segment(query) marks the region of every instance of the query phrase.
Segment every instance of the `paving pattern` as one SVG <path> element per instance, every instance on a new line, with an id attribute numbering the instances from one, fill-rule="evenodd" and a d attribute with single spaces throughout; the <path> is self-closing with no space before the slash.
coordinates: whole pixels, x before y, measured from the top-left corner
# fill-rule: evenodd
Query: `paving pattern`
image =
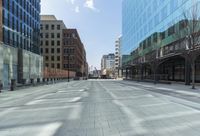
<path id="1" fill-rule="evenodd" d="M 200 136 L 200 103 L 188 100 L 183 97 L 177 97 L 175 95 L 157 92 L 162 88 L 152 88 L 156 91 L 149 90 L 136 83 L 131 84 L 123 81 L 105 80 L 92 80 L 90 81 L 81 81 L 66 83 L 60 83 L 52 85 L 48 85 L 37 87 L 29 88 L 13 92 L 4 93 L 0 94 L 0 136 L 170 136 Z M 178 90 L 179 95 L 194 95 L 196 93 Z M 173 92 L 173 89 L 169 89 L 165 91 L 169 91 Z"/>

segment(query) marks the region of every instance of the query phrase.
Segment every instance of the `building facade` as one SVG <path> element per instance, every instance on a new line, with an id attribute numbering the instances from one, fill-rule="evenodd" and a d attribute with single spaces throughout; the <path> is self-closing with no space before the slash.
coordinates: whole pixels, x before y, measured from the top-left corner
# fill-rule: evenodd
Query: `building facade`
<path id="1" fill-rule="evenodd" d="M 121 78 L 122 76 L 121 64 L 122 62 L 121 57 L 122 59 L 121 54 L 121 43 L 122 45 L 121 40 L 122 37 L 121 36 L 116 40 L 115 45 L 115 77 L 117 78 Z"/>
<path id="2" fill-rule="evenodd" d="M 62 64 L 63 60 L 62 56 L 63 36 L 63 29 L 66 29 L 66 27 L 63 21 L 61 20 L 57 20 L 55 16 L 53 15 L 41 15 L 41 31 L 40 35 L 41 41 L 40 40 L 41 50 L 41 54 L 43 55 L 44 59 L 44 66 L 48 68 L 57 69 L 62 69 Z"/>
<path id="3" fill-rule="evenodd" d="M 38 80 L 42 77 L 42 63 L 43 59 L 40 55 L 39 44 L 40 36 L 39 38 L 40 28 L 40 0 L 1 0 L 0 3 L 0 18 L 1 16 L 0 25 L 0 65 L 0 78 L 5 88 L 11 84 L 11 80 L 20 83 L 32 82 Z"/>
<path id="4" fill-rule="evenodd" d="M 163 1 L 157 0 L 150 0 L 147 4 L 145 0 L 137 1 L 127 0 L 123 0 L 123 24 L 122 53 L 123 57 L 122 59 L 123 69 L 127 71 L 125 73 L 127 79 L 148 80 L 152 80 L 157 81 L 161 80 L 168 81 L 182 81 L 186 83 L 186 84 L 190 84 L 193 71 L 193 67 L 196 71 L 195 78 L 196 81 L 200 81 L 199 70 L 199 61 L 200 57 L 199 46 L 199 39 L 200 23 L 199 18 L 200 0 L 167 0 Z M 193 60 L 195 64 L 193 66 Z"/>
<path id="5" fill-rule="evenodd" d="M 76 77 L 87 77 L 88 73 L 88 66 L 86 58 L 86 53 L 85 48 L 80 38 L 77 30 L 75 29 L 64 29 L 63 32 L 63 38 L 62 55 L 62 59 L 63 63 L 62 67 L 63 69 L 72 71 L 76 72 Z"/>
<path id="6" fill-rule="evenodd" d="M 107 55 L 103 55 L 102 59 L 101 60 L 101 69 L 102 73 L 101 75 L 107 78 L 114 78 L 115 74 L 115 54 L 111 53 Z"/>

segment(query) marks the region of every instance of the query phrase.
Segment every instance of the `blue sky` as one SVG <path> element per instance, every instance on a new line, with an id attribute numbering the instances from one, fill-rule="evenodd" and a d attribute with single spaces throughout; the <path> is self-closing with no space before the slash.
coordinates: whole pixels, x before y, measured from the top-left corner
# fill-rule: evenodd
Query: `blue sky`
<path id="1" fill-rule="evenodd" d="M 121 6 L 122 0 L 41 0 L 42 14 L 53 14 L 60 20 L 64 20 L 66 27 L 71 28 L 77 28 L 79 32 L 81 39 L 85 46 L 87 55 L 87 59 L 90 66 L 92 65 L 95 67 L 100 68 L 100 64 L 102 55 L 109 53 L 114 53 L 115 41 L 120 34 L 121 36 Z"/>

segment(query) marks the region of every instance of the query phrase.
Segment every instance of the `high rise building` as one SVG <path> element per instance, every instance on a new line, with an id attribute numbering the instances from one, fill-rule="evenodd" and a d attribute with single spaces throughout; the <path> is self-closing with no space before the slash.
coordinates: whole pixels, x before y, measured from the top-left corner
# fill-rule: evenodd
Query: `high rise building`
<path id="1" fill-rule="evenodd" d="M 121 64 L 122 60 L 120 59 L 122 58 L 121 55 L 121 43 L 122 45 L 121 40 L 122 37 L 120 36 L 115 42 L 115 77 L 117 78 L 121 78 L 122 77 Z"/>
<path id="2" fill-rule="evenodd" d="M 72 71 L 76 72 L 76 77 L 87 77 L 88 73 L 88 66 L 86 57 L 86 53 L 85 48 L 80 38 L 77 30 L 75 29 L 64 29 L 63 32 L 63 38 L 62 55 L 63 64 L 62 67 L 63 69 Z"/>
<path id="3" fill-rule="evenodd" d="M 111 53 L 107 55 L 103 55 L 103 56 L 101 60 L 101 68 L 102 74 L 103 76 L 112 77 L 113 79 L 115 72 L 115 54 Z"/>
<path id="4" fill-rule="evenodd" d="M 55 16 L 53 15 L 41 15 L 41 31 L 40 35 L 41 41 L 40 40 L 41 50 L 41 54 L 43 55 L 44 59 L 44 66 L 48 68 L 57 69 L 62 69 L 62 56 L 63 38 L 63 29 L 66 29 L 66 27 L 63 21 L 61 20 L 57 20 Z"/>
<path id="5" fill-rule="evenodd" d="M 122 40 L 123 41 L 122 52 L 124 54 L 129 54 L 133 51 L 139 47 L 140 42 L 142 42 L 142 41 L 156 32 L 162 32 L 166 30 L 172 26 L 173 25 L 184 19 L 183 13 L 184 11 L 188 11 L 194 4 L 199 3 L 199 0 L 150 0 L 147 2 L 144 0 L 137 1 L 131 0 L 123 0 L 123 5 L 122 3 L 123 8 L 122 12 L 123 16 L 122 23 L 123 23 L 122 28 L 123 37 Z"/>
<path id="6" fill-rule="evenodd" d="M 136 1 L 132 0 L 123 0 L 123 9 L 122 13 L 123 17 L 122 26 L 122 53 L 123 57 L 122 59 L 123 67 L 126 71 L 126 77 L 131 79 L 144 80 L 152 80 L 156 81 L 160 80 L 175 81 L 185 81 L 187 85 L 191 80 L 192 75 L 191 74 L 192 65 L 188 58 L 197 58 L 195 61 L 196 63 L 196 80 L 200 82 L 200 72 L 198 68 L 199 66 L 199 57 L 200 53 L 197 48 L 199 44 L 199 40 L 194 40 L 199 38 L 198 34 L 200 21 L 199 19 L 200 15 L 200 0 L 148 0 L 148 2 L 145 0 Z M 190 54 L 196 55 L 194 57 Z M 188 55 L 186 52 L 189 50 Z M 190 42 L 191 39 L 194 42 Z M 190 44 L 190 47 L 187 45 Z"/>
<path id="7" fill-rule="evenodd" d="M 39 44 L 40 36 L 39 38 L 40 28 L 40 0 L 1 0 L 0 3 L 0 45 L 0 79 L 5 87 L 11 84 L 11 80 L 19 83 L 23 83 L 36 80 L 41 78 L 42 74 L 42 58 L 40 55 Z"/>

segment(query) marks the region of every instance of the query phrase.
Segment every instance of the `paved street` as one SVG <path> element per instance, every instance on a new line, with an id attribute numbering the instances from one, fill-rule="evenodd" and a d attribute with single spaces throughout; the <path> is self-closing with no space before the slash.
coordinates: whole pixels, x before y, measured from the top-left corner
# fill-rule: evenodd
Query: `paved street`
<path id="1" fill-rule="evenodd" d="M 182 85 L 155 85 L 147 83 L 141 83 L 125 81 L 103 80 L 91 80 L 89 81 L 81 81 L 66 83 L 60 83 L 52 85 L 48 85 L 37 87 L 29 88 L 12 92 L 5 92 L 0 95 L 0 136 L 170 136 L 200 136 L 200 95 L 199 90 L 194 91 Z"/>

